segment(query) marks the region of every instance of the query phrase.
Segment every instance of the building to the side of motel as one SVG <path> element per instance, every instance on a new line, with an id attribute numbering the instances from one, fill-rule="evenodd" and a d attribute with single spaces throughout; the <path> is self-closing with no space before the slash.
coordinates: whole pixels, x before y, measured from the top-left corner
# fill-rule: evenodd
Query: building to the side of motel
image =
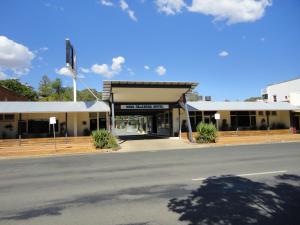
<path id="1" fill-rule="evenodd" d="M 292 104 L 293 105 L 300 106 L 300 77 L 297 77 L 297 78 L 281 82 L 268 85 L 268 86 L 261 91 L 262 97 L 265 102 L 288 102 Z"/>
<path id="2" fill-rule="evenodd" d="M 102 101 L 88 102 L 0 102 L 0 138 L 35 137 L 46 137 L 52 135 L 52 130 L 49 124 L 49 118 L 55 116 L 57 120 L 55 128 L 58 136 L 79 136 L 88 135 L 92 130 L 101 129 L 106 129 L 118 134 L 122 120 L 126 120 L 126 116 L 133 117 L 137 115 L 142 116 L 140 129 L 147 133 L 168 136 L 181 137 L 182 132 L 192 132 L 196 130 L 196 126 L 201 122 L 211 123 L 217 123 L 220 130 L 278 129 L 284 129 L 299 130 L 299 115 L 300 109 L 298 93 L 299 89 L 287 86 L 289 90 L 282 91 L 283 83 L 277 92 L 277 88 L 267 87 L 268 95 L 276 95 L 276 102 L 271 101 L 245 102 L 222 102 L 206 101 L 186 102 L 185 96 L 195 88 L 198 84 L 194 82 L 153 82 L 131 81 L 103 81 L 103 97 Z M 216 121 L 214 117 L 216 113 L 220 114 L 220 119 Z M 293 104 L 289 101 L 293 98 Z M 288 100 L 284 97 L 288 95 Z"/>

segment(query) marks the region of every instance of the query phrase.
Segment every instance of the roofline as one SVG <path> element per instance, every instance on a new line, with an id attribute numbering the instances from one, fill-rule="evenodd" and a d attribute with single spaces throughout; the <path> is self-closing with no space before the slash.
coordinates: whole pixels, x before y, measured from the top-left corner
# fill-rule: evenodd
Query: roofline
<path id="1" fill-rule="evenodd" d="M 271 83 L 266 86 L 266 87 L 275 85 L 283 83 L 292 81 L 300 79 L 300 76 L 299 76 L 295 77 L 295 78 L 282 81 L 275 83 Z"/>
<path id="2" fill-rule="evenodd" d="M 194 90 L 193 89 L 199 84 L 196 82 L 187 82 L 167 81 L 136 81 L 116 80 L 105 80 L 103 81 L 102 100 L 108 100 L 109 102 L 110 95 L 113 87 L 128 88 L 186 88 L 189 90 L 186 92 Z"/>

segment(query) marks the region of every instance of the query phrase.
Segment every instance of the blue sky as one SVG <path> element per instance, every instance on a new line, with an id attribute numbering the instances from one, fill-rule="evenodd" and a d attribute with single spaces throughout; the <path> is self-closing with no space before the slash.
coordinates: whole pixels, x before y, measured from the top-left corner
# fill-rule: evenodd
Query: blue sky
<path id="1" fill-rule="evenodd" d="M 50 78 L 60 77 L 65 85 L 72 86 L 71 77 L 58 74 L 65 73 L 61 68 L 65 66 L 65 38 L 69 37 L 77 50 L 78 68 L 82 80 L 91 88 L 102 89 L 102 80 L 110 79 L 121 80 L 176 81 L 193 81 L 200 82 L 197 90 L 200 94 L 213 96 L 213 100 L 242 100 L 248 97 L 260 95 L 260 89 L 268 84 L 300 76 L 300 0 L 260 0 L 257 5 L 253 0 L 221 0 L 213 5 L 211 0 L 84 0 L 49 1 L 35 0 L 20 1 L 14 0 L 1 0 L 0 5 L 0 41 L 0 78 L 18 77 L 36 88 L 43 74 L 47 74 Z M 79 81 L 79 89 L 85 88 Z M 15 57 L 5 57 L 11 54 Z"/>

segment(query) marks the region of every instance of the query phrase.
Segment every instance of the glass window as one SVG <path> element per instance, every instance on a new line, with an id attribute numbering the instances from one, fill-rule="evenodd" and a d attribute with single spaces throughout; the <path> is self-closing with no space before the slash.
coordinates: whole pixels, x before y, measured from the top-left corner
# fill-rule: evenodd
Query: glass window
<path id="1" fill-rule="evenodd" d="M 49 133 L 49 122 L 48 120 L 40 121 L 32 120 L 28 120 L 28 133 L 34 134 L 45 133 Z"/>
<path id="2" fill-rule="evenodd" d="M 256 112 L 254 111 L 232 111 L 230 112 L 231 116 L 231 125 L 233 129 L 240 128 L 246 128 L 255 127 L 256 125 Z"/>
<path id="3" fill-rule="evenodd" d="M 27 129 L 27 125 L 26 121 L 23 120 L 19 120 L 18 123 L 18 132 L 19 134 L 26 133 Z"/>
<path id="4" fill-rule="evenodd" d="M 277 116 L 277 111 L 272 111 L 271 114 L 273 116 Z"/>
<path id="5" fill-rule="evenodd" d="M 90 118 L 97 118 L 97 113 L 95 112 L 90 112 L 89 115 Z"/>
<path id="6" fill-rule="evenodd" d="M 262 99 L 267 100 L 268 98 L 268 94 L 263 94 L 262 97 Z"/>
<path id="7" fill-rule="evenodd" d="M 264 116 L 264 111 L 258 111 L 258 115 L 260 116 Z"/>
<path id="8" fill-rule="evenodd" d="M 202 122 L 202 112 L 196 112 L 196 126 L 200 123 Z"/>
<path id="9" fill-rule="evenodd" d="M 14 119 L 14 114 L 4 114 L 4 120 L 9 121 L 13 121 Z"/>

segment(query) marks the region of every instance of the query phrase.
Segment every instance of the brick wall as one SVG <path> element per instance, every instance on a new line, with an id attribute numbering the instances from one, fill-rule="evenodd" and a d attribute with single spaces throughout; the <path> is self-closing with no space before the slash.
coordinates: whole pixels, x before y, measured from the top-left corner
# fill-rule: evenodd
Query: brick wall
<path id="1" fill-rule="evenodd" d="M 0 86 L 0 101 L 28 101 L 28 98 L 24 96 L 16 94 L 15 92 L 11 91 L 8 89 Z"/>

